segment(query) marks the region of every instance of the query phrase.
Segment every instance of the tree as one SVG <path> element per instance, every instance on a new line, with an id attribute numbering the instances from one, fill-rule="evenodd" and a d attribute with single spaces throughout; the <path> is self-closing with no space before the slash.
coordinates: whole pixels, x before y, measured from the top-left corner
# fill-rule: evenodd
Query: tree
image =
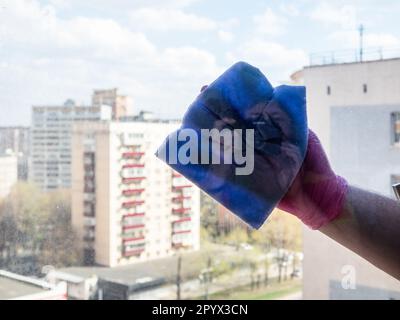
<path id="1" fill-rule="evenodd" d="M 37 188 L 30 184 L 21 182 L 16 184 L 10 193 L 2 202 L 0 206 L 0 232 L 2 239 L 0 247 L 5 258 L 5 263 L 9 263 L 11 260 L 16 258 L 18 251 L 21 255 L 26 253 L 31 254 L 37 250 L 43 237 L 43 230 L 40 229 L 44 227 L 48 212 L 45 208 L 46 204 L 46 197 Z"/>
<path id="2" fill-rule="evenodd" d="M 257 265 L 255 261 L 250 261 L 249 265 L 250 273 L 250 287 L 252 291 L 255 288 L 256 284 L 256 279 Z"/>
<path id="3" fill-rule="evenodd" d="M 213 275 L 212 260 L 210 256 L 208 256 L 207 261 L 207 268 L 203 269 L 200 273 L 199 278 L 201 284 L 203 284 L 204 288 L 204 300 L 208 300 L 209 298 L 209 287 L 211 283 L 213 280 Z"/>
<path id="4" fill-rule="evenodd" d="M 181 274 L 182 256 L 180 255 L 179 254 L 177 261 L 177 273 L 176 282 L 177 292 L 177 296 L 176 300 L 181 300 L 181 283 L 182 279 Z"/>
<path id="5" fill-rule="evenodd" d="M 236 228 L 229 232 L 223 239 L 224 242 L 228 244 L 234 245 L 236 248 L 236 250 L 239 250 L 241 244 L 249 242 L 249 238 L 247 230 L 244 229 L 240 227 L 236 227 Z"/>
<path id="6" fill-rule="evenodd" d="M 218 218 L 217 207 L 218 205 L 216 201 L 209 196 L 203 192 L 201 192 L 201 227 L 206 231 L 201 235 L 207 235 L 211 241 L 215 241 L 220 235 L 218 227 Z"/>
<path id="7" fill-rule="evenodd" d="M 269 275 L 270 261 L 268 257 L 266 257 L 264 261 L 264 285 L 267 286 L 268 286 L 269 282 Z"/>
<path id="8" fill-rule="evenodd" d="M 48 204 L 49 215 L 44 227 L 45 227 L 45 237 L 42 242 L 41 253 L 39 257 L 39 262 L 43 265 L 52 265 L 58 267 L 75 265 L 79 263 L 81 259 L 79 252 L 80 252 L 77 241 L 77 237 L 72 227 L 71 220 L 71 211 L 70 192 L 66 190 L 59 190 L 49 194 Z"/>
<path id="9" fill-rule="evenodd" d="M 35 186 L 31 184 L 23 182 L 19 182 L 13 188 L 11 192 L 0 204 L 0 255 L 3 259 L 2 264 L 5 266 L 18 263 L 18 259 L 22 257 L 31 257 L 31 261 L 37 261 L 41 264 L 51 264 L 55 266 L 67 266 L 78 262 L 79 258 L 76 242 L 76 238 L 71 225 L 71 218 L 70 195 L 68 191 L 63 191 L 59 190 L 49 193 L 44 193 Z"/>
<path id="10" fill-rule="evenodd" d="M 281 210 L 275 209 L 261 229 L 251 232 L 251 243 L 261 248 L 263 252 L 267 253 L 274 249 L 275 257 L 275 261 L 278 267 L 278 281 L 282 281 L 282 278 L 287 278 L 289 252 L 297 252 L 301 250 L 301 224 L 297 218 Z"/>

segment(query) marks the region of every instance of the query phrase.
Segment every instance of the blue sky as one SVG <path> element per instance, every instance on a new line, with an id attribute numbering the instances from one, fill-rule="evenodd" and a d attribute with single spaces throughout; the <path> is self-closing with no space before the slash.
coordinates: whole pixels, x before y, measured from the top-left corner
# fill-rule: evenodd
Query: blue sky
<path id="1" fill-rule="evenodd" d="M 358 46 L 357 27 L 362 22 L 365 27 L 365 47 L 400 48 L 400 25 L 398 17 L 400 10 L 400 1 L 364 1 L 258 0 L 245 1 L 177 0 L 50 0 L 46 1 L 0 0 L 0 105 L 3 115 L 0 119 L 0 125 L 30 124 L 30 106 L 44 104 L 62 104 L 68 97 L 88 105 L 92 88 L 119 87 L 121 92 L 132 96 L 136 110 L 145 109 L 154 111 L 161 117 L 180 117 L 196 95 L 202 85 L 211 81 L 235 61 L 244 60 L 260 68 L 275 85 L 286 81 L 291 73 L 309 63 L 309 54 L 313 52 L 348 49 L 353 49 Z"/>

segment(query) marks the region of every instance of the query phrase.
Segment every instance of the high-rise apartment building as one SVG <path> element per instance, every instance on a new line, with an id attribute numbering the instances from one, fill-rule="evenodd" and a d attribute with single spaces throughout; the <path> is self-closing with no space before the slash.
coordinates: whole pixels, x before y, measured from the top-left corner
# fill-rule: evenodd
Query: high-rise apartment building
<path id="1" fill-rule="evenodd" d="M 200 190 L 174 171 L 153 154 L 168 134 L 177 128 L 178 123 L 149 120 L 147 121 L 96 123 L 76 123 L 73 130 L 72 169 L 72 222 L 81 241 L 86 263 L 110 266 L 123 265 L 155 258 L 169 256 L 181 251 L 199 249 Z"/>
<path id="2" fill-rule="evenodd" d="M 19 126 L 15 127 L 0 127 L 0 154 L 6 153 L 9 149 L 18 157 L 18 180 L 27 180 L 28 176 L 28 164 L 30 148 L 30 131 L 29 127 L 24 127 Z"/>
<path id="3" fill-rule="evenodd" d="M 319 137 L 336 172 L 346 178 L 350 184 L 393 197 L 392 184 L 400 181 L 400 89 L 400 58 L 383 60 L 313 66 L 307 67 L 295 74 L 294 79 L 303 83 L 307 90 L 307 102 L 309 126 Z M 373 266 L 365 260 L 318 232 L 304 229 L 303 297 L 307 299 L 377 299 L 400 299 L 400 282 Z M 354 281 L 348 285 L 343 285 L 343 281 Z"/>
<path id="4" fill-rule="evenodd" d="M 0 199 L 8 195 L 11 190 L 13 186 L 17 181 L 17 157 L 12 154 L 0 154 Z"/>
<path id="5" fill-rule="evenodd" d="M 31 142 L 31 154 L 29 175 L 29 179 L 45 191 L 61 188 L 70 188 L 71 184 L 71 132 L 72 124 L 77 121 L 95 121 L 111 119 L 111 108 L 108 106 L 77 106 L 73 100 L 67 100 L 63 106 L 33 106 L 32 111 Z"/>
<path id="6" fill-rule="evenodd" d="M 132 109 L 132 101 L 131 97 L 124 95 L 119 95 L 117 87 L 112 89 L 98 90 L 94 90 L 92 97 L 92 105 L 95 106 L 107 105 L 112 107 L 112 120 L 118 120 L 122 118 L 127 116 L 132 115 L 133 110 Z"/>

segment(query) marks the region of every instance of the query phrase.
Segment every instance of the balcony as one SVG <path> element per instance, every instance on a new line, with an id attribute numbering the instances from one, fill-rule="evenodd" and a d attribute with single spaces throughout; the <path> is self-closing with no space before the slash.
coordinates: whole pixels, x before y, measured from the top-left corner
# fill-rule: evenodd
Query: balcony
<path id="1" fill-rule="evenodd" d="M 191 230 L 180 230 L 174 231 L 174 230 L 172 231 L 173 235 L 180 234 L 186 234 L 191 232 Z"/>
<path id="2" fill-rule="evenodd" d="M 142 212 L 140 213 L 135 213 L 127 214 L 123 215 L 123 218 L 136 217 L 141 217 L 145 216 L 145 215 L 144 211 L 142 214 Z"/>
<path id="3" fill-rule="evenodd" d="M 94 217 L 95 215 L 95 204 L 91 201 L 84 201 L 83 215 L 86 217 Z"/>
<path id="4" fill-rule="evenodd" d="M 128 229 L 130 228 L 128 227 L 133 227 L 132 229 L 142 228 L 140 227 L 143 226 L 144 226 L 144 214 L 140 214 L 142 215 L 134 215 L 124 216 L 122 220 L 122 224 L 123 228 Z"/>
<path id="5" fill-rule="evenodd" d="M 191 247 L 192 245 L 191 243 L 179 242 L 173 242 L 172 244 L 172 248 L 175 249 L 186 249 Z"/>
<path id="6" fill-rule="evenodd" d="M 182 177 L 182 175 L 176 172 L 173 172 L 172 177 L 174 178 L 178 178 Z"/>
<path id="7" fill-rule="evenodd" d="M 145 177 L 132 177 L 128 178 L 123 178 L 122 181 L 124 184 L 139 183 L 143 181 L 143 180 L 147 178 Z"/>
<path id="8" fill-rule="evenodd" d="M 96 219 L 92 217 L 84 217 L 84 226 L 89 227 L 94 227 L 96 224 Z"/>
<path id="9" fill-rule="evenodd" d="M 136 244 L 137 242 L 144 241 L 145 239 L 145 238 L 143 235 L 142 237 L 138 237 L 124 238 L 122 241 L 125 243 L 130 242 L 134 242 Z"/>
<path id="10" fill-rule="evenodd" d="M 128 225 L 121 227 L 124 229 L 122 230 L 126 230 L 137 229 L 143 228 L 146 226 L 143 224 L 136 224 L 132 225 Z"/>
<path id="11" fill-rule="evenodd" d="M 178 192 L 183 190 L 187 188 L 191 188 L 193 186 L 191 185 L 181 185 L 177 186 L 172 186 L 172 191 L 174 192 Z"/>
<path id="12" fill-rule="evenodd" d="M 187 213 L 191 211 L 191 208 L 173 208 L 172 211 L 173 214 L 180 214 Z"/>
<path id="13" fill-rule="evenodd" d="M 124 202 L 122 203 L 122 207 L 127 208 L 138 206 L 143 204 L 146 202 L 143 200 L 135 200 L 137 201 L 132 201 Z"/>
<path id="14" fill-rule="evenodd" d="M 124 190 L 122 191 L 122 195 L 126 196 L 130 196 L 139 194 L 143 192 L 144 192 L 145 189 L 143 188 L 139 188 L 141 189 L 130 189 Z"/>
<path id="15" fill-rule="evenodd" d="M 191 233 L 192 231 L 188 229 L 187 225 L 186 227 L 181 227 L 179 231 L 176 229 L 172 231 L 171 243 L 173 247 L 187 247 L 191 246 L 193 241 Z"/>
<path id="16" fill-rule="evenodd" d="M 85 226 L 85 231 L 83 236 L 83 240 L 87 242 L 93 242 L 95 239 L 95 234 L 94 227 L 92 226 Z"/>
<path id="17" fill-rule="evenodd" d="M 185 196 L 181 195 L 183 196 L 177 196 L 172 198 L 172 201 L 176 203 L 183 202 L 184 200 L 188 200 L 191 199 L 191 196 Z"/>
<path id="18" fill-rule="evenodd" d="M 122 169 L 137 168 L 142 168 L 146 165 L 142 164 L 126 164 L 122 166 Z"/>
<path id="19" fill-rule="evenodd" d="M 123 252 L 123 256 L 127 257 L 131 256 L 140 255 L 145 249 L 143 248 L 139 248 L 141 249 L 129 250 Z"/>
<path id="20" fill-rule="evenodd" d="M 182 218 L 177 220 L 172 221 L 173 224 L 181 223 L 191 221 L 191 217 L 184 217 L 186 218 Z"/>
<path id="21" fill-rule="evenodd" d="M 128 196 L 140 194 L 140 193 L 144 192 L 145 189 L 144 188 L 140 188 L 138 189 L 131 189 L 123 190 L 122 193 L 124 196 Z"/>
<path id="22" fill-rule="evenodd" d="M 136 158 L 136 159 L 141 157 L 144 156 L 145 153 L 143 152 L 124 152 L 123 154 L 122 152 L 122 157 L 126 159 Z"/>

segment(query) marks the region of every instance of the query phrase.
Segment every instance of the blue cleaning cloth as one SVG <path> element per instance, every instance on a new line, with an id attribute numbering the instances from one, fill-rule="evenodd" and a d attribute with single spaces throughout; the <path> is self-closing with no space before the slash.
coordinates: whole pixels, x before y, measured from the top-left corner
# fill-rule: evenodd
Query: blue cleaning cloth
<path id="1" fill-rule="evenodd" d="M 248 224 L 254 228 L 260 227 L 285 194 L 296 176 L 303 162 L 307 146 L 307 123 L 305 103 L 305 88 L 300 86 L 279 86 L 274 89 L 265 76 L 256 68 L 244 62 L 237 62 L 204 90 L 189 107 L 183 119 L 181 128 L 169 135 L 157 151 L 156 155 Z M 235 134 L 241 139 L 234 140 L 231 146 L 222 139 L 215 150 L 216 142 L 212 139 L 205 143 L 202 133 L 205 129 L 225 130 Z M 250 161 L 236 161 L 235 150 L 241 150 L 241 155 L 253 155 L 253 171 Z M 215 155 L 220 163 L 210 163 L 219 147 L 220 153 Z M 201 161 L 204 153 L 209 155 L 209 161 Z M 193 148 L 188 148 L 188 143 L 192 143 Z M 190 156 L 190 161 L 186 158 L 181 155 Z M 186 134 L 189 130 L 192 134 Z M 242 173 L 238 173 L 241 167 Z"/>

